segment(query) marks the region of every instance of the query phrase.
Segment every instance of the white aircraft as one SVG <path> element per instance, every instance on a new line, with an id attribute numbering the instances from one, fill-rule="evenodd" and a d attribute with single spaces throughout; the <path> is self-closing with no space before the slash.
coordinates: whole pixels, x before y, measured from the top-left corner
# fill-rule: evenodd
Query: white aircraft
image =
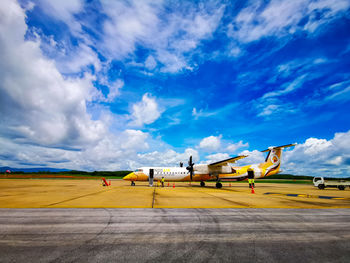
<path id="1" fill-rule="evenodd" d="M 229 165 L 240 159 L 246 158 L 246 155 L 242 155 L 217 162 L 209 164 L 194 164 L 192 161 L 192 156 L 190 156 L 187 168 L 182 166 L 181 162 L 179 167 L 142 167 L 127 175 L 122 179 L 131 181 L 131 185 L 134 186 L 136 181 L 149 181 L 151 186 L 153 184 L 153 180 L 159 181 L 164 177 L 165 181 L 199 181 L 201 186 L 205 186 L 205 181 L 216 181 L 216 187 L 221 188 L 222 186 L 221 181 L 237 181 L 244 180 L 248 178 L 259 178 L 277 174 L 280 170 L 281 157 L 283 148 L 294 146 L 295 144 L 286 145 L 275 147 L 271 147 L 261 152 L 269 152 L 264 163 L 249 165 L 238 167 Z"/>

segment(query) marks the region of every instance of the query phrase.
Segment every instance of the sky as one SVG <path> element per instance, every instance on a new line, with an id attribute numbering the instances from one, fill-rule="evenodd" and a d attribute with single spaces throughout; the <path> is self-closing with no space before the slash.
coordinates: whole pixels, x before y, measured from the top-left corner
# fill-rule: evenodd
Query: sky
<path id="1" fill-rule="evenodd" d="M 209 163 L 241 154 L 249 154 L 248 158 L 238 161 L 236 165 L 263 162 L 265 154 L 260 152 L 270 146 L 298 143 L 296 147 L 284 151 L 282 166 L 283 172 L 303 175 L 350 176 L 350 0 L 240 1 L 144 1 L 22 0 L 1 0 L 0 12 L 0 165 L 20 168 L 47 167 L 92 171 L 97 170 L 132 170 L 142 166 L 175 166 L 193 156 L 195 163 Z"/>

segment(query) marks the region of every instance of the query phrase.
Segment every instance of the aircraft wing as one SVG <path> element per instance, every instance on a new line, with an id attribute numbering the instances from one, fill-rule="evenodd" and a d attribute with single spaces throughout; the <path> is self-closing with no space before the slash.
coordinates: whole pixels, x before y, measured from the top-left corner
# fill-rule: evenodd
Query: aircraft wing
<path id="1" fill-rule="evenodd" d="M 240 159 L 246 158 L 248 156 L 246 155 L 240 155 L 242 156 L 238 156 L 224 160 L 218 162 L 212 163 L 207 166 L 212 167 L 219 167 L 227 165 L 229 163 L 233 163 Z"/>

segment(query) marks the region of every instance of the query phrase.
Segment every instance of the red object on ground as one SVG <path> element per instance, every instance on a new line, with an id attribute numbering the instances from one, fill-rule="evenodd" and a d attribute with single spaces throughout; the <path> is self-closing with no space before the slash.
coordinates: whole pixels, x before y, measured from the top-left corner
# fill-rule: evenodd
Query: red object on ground
<path id="1" fill-rule="evenodd" d="M 103 182 L 104 182 L 105 186 L 109 186 L 110 184 L 109 185 L 105 178 L 102 178 Z"/>
<path id="2" fill-rule="evenodd" d="M 175 188 L 175 183 L 173 183 L 173 188 Z"/>
<path id="3" fill-rule="evenodd" d="M 255 193 L 254 188 L 252 185 L 251 190 L 252 188 L 251 193 L 254 194 Z"/>
<path id="4" fill-rule="evenodd" d="M 168 181 L 168 186 L 169 188 L 170 184 Z"/>

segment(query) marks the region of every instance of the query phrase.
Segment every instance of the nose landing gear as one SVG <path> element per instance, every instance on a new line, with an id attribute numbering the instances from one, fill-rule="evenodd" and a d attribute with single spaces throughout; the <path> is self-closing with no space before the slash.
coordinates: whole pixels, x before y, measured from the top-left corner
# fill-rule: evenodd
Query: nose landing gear
<path id="1" fill-rule="evenodd" d="M 205 182 L 201 181 L 200 184 L 201 187 L 204 187 L 205 186 Z"/>
<path id="2" fill-rule="evenodd" d="M 135 182 L 133 181 L 131 181 L 131 186 L 135 186 Z"/>

